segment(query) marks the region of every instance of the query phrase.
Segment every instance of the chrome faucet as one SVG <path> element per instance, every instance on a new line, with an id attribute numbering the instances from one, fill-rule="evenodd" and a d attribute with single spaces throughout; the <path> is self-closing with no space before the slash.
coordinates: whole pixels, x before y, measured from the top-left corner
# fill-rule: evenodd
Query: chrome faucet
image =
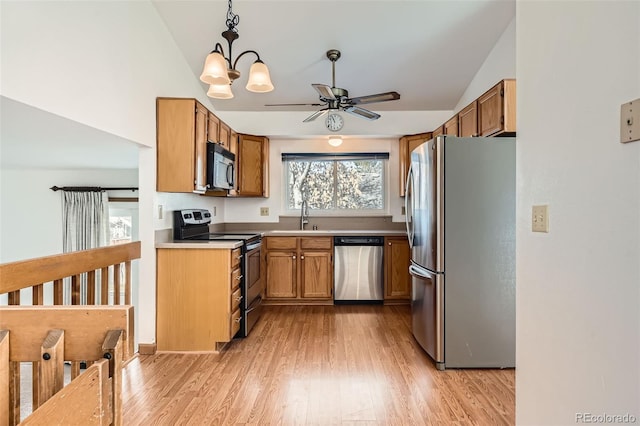
<path id="1" fill-rule="evenodd" d="M 308 205 L 306 200 L 303 200 L 302 203 L 301 207 L 300 226 L 300 230 L 304 230 L 304 225 L 309 223 L 308 217 L 309 219 Z"/>

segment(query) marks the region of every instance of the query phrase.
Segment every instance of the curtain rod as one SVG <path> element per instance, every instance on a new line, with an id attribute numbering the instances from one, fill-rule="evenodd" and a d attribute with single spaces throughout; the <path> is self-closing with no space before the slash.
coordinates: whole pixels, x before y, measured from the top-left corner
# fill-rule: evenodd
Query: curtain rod
<path id="1" fill-rule="evenodd" d="M 111 190 L 126 190 L 137 191 L 139 187 L 62 187 L 54 186 L 49 189 L 54 191 L 63 190 L 61 191 L 84 192 L 99 192 Z"/>

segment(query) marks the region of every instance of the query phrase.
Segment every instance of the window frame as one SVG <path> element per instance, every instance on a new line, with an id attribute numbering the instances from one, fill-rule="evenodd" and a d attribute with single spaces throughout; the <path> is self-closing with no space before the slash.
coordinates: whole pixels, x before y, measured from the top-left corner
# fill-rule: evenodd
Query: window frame
<path id="1" fill-rule="evenodd" d="M 389 153 L 338 153 L 337 154 L 315 153 L 292 154 L 286 153 L 282 153 L 282 162 L 281 187 L 282 191 L 281 202 L 281 208 L 282 216 L 300 216 L 300 209 L 289 209 L 289 197 L 288 178 L 289 168 L 288 163 L 291 161 L 332 161 L 337 162 L 342 161 L 365 160 L 382 160 L 382 197 L 383 207 L 380 209 L 337 209 L 327 210 L 309 209 L 310 216 L 336 217 L 379 216 L 390 216 L 389 171 Z M 334 181 L 334 189 L 337 189 L 336 181 Z M 334 174 L 337 174 L 337 167 L 335 167 Z M 334 192 L 334 198 L 338 193 Z"/>

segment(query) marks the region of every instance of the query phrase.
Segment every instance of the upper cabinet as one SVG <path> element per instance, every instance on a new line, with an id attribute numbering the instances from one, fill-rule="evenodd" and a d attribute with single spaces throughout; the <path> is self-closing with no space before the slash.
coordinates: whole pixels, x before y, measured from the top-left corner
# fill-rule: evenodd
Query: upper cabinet
<path id="1" fill-rule="evenodd" d="M 225 123 L 221 121 L 220 120 L 219 137 L 218 142 L 224 147 L 228 150 L 230 150 L 230 144 L 231 130 L 229 126 Z"/>
<path id="2" fill-rule="evenodd" d="M 406 180 L 410 163 L 410 153 L 418 146 L 432 138 L 432 132 L 423 133 L 412 135 L 402 136 L 399 141 L 399 170 L 400 172 L 399 187 L 400 197 L 405 195 Z"/>
<path id="3" fill-rule="evenodd" d="M 511 79 L 501 81 L 478 98 L 478 130 L 479 136 L 484 136 L 511 135 L 516 133 L 516 85 L 515 80 Z"/>
<path id="4" fill-rule="evenodd" d="M 474 101 L 458 113 L 458 122 L 459 130 L 458 134 L 462 137 L 473 137 L 478 136 L 477 119 L 477 101 Z"/>
<path id="5" fill-rule="evenodd" d="M 156 190 L 162 192 L 189 192 L 204 193 L 206 189 L 206 150 L 208 119 L 208 110 L 201 104 L 194 99 L 157 98 L 157 179 Z"/>
<path id="6" fill-rule="evenodd" d="M 234 195 L 240 197 L 268 197 L 269 138 L 262 136 L 256 136 L 244 134 L 239 134 L 238 139 L 237 158 L 236 162 L 237 172 L 236 190 Z"/>
<path id="7" fill-rule="evenodd" d="M 450 119 L 444 124 L 444 133 L 445 135 L 458 136 L 458 118 L 459 117 L 455 116 Z"/>
<path id="8" fill-rule="evenodd" d="M 415 147 L 425 141 L 441 135 L 448 135 L 464 137 L 487 136 L 514 136 L 516 131 L 516 83 L 514 79 L 506 79 L 501 81 L 467 106 L 454 116 L 430 133 L 423 133 L 416 135 L 408 135 L 400 138 L 399 159 L 400 186 L 399 190 L 400 196 L 405 196 L 405 185 L 410 162 L 409 154 Z"/>
<path id="9" fill-rule="evenodd" d="M 156 190 L 160 192 L 191 192 L 213 196 L 268 197 L 268 155 L 269 139 L 261 136 L 241 135 L 237 133 L 195 99 L 187 98 L 157 98 L 157 179 Z M 236 188 L 229 190 L 211 190 L 207 188 L 207 142 L 219 143 L 235 155 L 234 181 Z"/>

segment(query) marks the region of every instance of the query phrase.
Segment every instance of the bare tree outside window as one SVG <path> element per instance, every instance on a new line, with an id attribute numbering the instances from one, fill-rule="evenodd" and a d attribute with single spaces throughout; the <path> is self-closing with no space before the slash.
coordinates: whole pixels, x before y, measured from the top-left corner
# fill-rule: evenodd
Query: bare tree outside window
<path id="1" fill-rule="evenodd" d="M 317 160 L 297 159 L 285 161 L 286 197 L 287 209 L 294 210 L 301 208 L 302 200 L 306 200 L 310 209 L 317 211 L 339 212 L 361 210 L 383 211 L 385 207 L 384 203 L 385 197 L 384 160 L 380 159 L 344 160 L 337 159 L 327 160 Z"/>

